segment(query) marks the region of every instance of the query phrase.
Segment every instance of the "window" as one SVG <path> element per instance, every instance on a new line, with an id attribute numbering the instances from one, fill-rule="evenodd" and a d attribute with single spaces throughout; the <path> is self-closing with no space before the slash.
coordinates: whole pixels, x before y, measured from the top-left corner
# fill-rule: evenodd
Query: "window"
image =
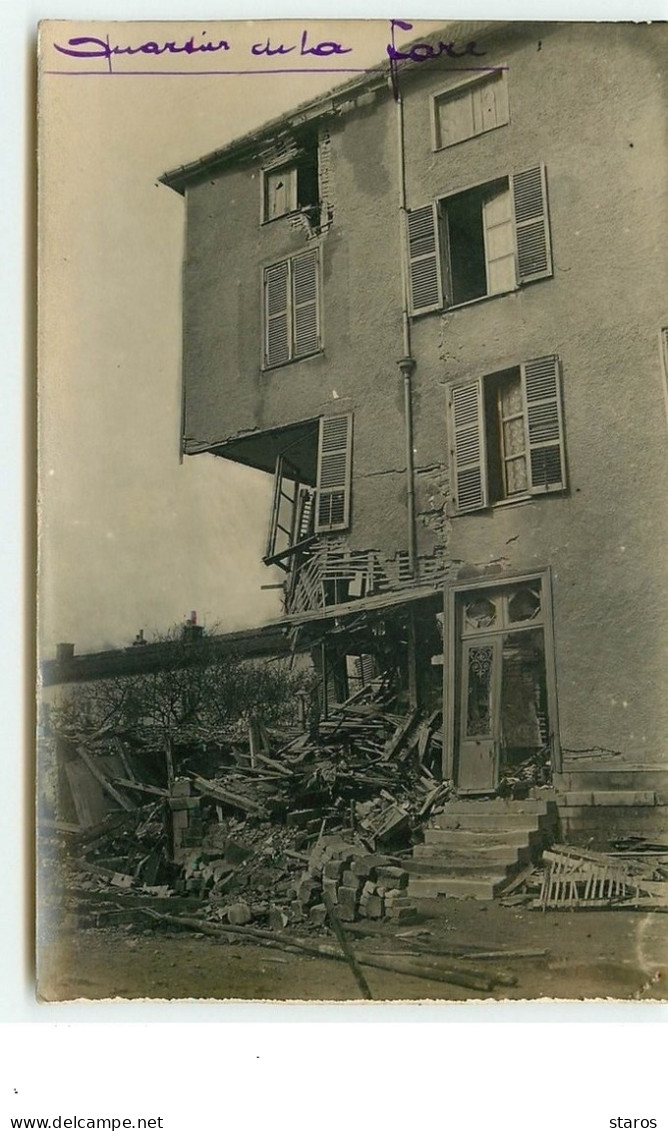
<path id="1" fill-rule="evenodd" d="M 566 485 L 566 475 L 558 357 L 550 356 L 529 361 L 516 368 L 487 376 L 472 382 L 453 386 L 450 395 L 450 428 L 455 508 L 460 513 L 481 509 L 493 504 L 564 489 Z"/>
<path id="2" fill-rule="evenodd" d="M 277 455 L 272 503 L 264 561 L 268 565 L 275 564 L 288 571 L 291 555 L 311 544 L 316 534 L 347 529 L 350 523 L 353 414 L 324 417 L 313 423 L 313 436 L 302 442 L 299 450 L 293 444 Z M 301 457 L 294 455 L 296 451 L 301 452 Z M 290 460 L 288 450 L 294 456 Z"/>
<path id="3" fill-rule="evenodd" d="M 263 184 L 262 217 L 264 223 L 297 211 L 305 211 L 315 223 L 319 218 L 320 207 L 318 156 L 318 145 L 316 136 L 302 139 L 294 156 L 291 160 L 263 170 L 262 180 Z"/>
<path id="4" fill-rule="evenodd" d="M 415 315 L 465 303 L 490 295 L 508 292 L 523 284 L 552 275 L 552 266 L 545 170 L 542 165 L 524 172 L 470 189 L 408 212 L 407 233 L 411 313 Z"/>
<path id="5" fill-rule="evenodd" d="M 434 96 L 433 105 L 434 148 L 438 150 L 458 143 L 508 123 L 509 116 L 507 77 L 505 71 L 500 71 L 474 79 Z"/>
<path id="6" fill-rule="evenodd" d="M 263 351 L 263 368 L 272 368 L 317 353 L 321 348 L 319 297 L 319 260 L 317 248 L 266 267 L 263 273 L 264 304 Z"/>
<path id="7" fill-rule="evenodd" d="M 349 524 L 350 502 L 350 486 L 352 462 L 352 414 L 321 418 L 320 425 L 318 459 L 316 531 L 321 532 L 346 529 Z"/>

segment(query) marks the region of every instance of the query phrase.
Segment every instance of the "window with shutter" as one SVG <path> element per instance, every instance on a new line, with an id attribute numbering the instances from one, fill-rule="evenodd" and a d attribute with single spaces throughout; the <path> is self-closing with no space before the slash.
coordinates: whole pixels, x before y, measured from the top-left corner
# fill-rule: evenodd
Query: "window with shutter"
<path id="1" fill-rule="evenodd" d="M 528 361 L 515 368 L 486 376 L 476 381 L 454 386 L 451 391 L 450 404 L 453 493 L 456 511 L 464 513 L 495 504 L 566 488 L 565 448 L 561 401 L 559 361 L 555 355 Z"/>
<path id="2" fill-rule="evenodd" d="M 266 269 L 264 279 L 265 307 L 265 366 L 270 367 L 282 364 L 290 359 L 289 304 L 288 284 L 289 278 L 289 262 L 282 262 Z"/>
<path id="3" fill-rule="evenodd" d="M 550 356 L 529 361 L 521 367 L 526 407 L 526 427 L 528 454 L 529 490 L 533 494 L 564 489 L 566 485 L 565 460 L 560 385 L 559 363 L 556 357 Z"/>
<path id="4" fill-rule="evenodd" d="M 315 529 L 317 533 L 345 529 L 349 527 L 352 461 L 352 414 L 339 415 L 320 419 L 317 484 L 317 500 Z"/>
<path id="5" fill-rule="evenodd" d="M 316 352 L 319 347 L 318 302 L 318 265 L 315 251 L 292 259 L 292 301 L 294 332 L 294 357 L 299 358 Z"/>
<path id="6" fill-rule="evenodd" d="M 436 203 L 407 212 L 407 234 L 411 312 L 417 314 L 439 309 L 443 304 L 440 255 L 438 233 L 438 213 Z"/>
<path id="7" fill-rule="evenodd" d="M 528 282 L 551 276 L 552 266 L 545 170 L 542 165 L 524 172 L 469 189 L 407 213 L 407 235 L 410 313 L 416 315 L 472 302 L 488 296 L 507 293 Z"/>
<path id="8" fill-rule="evenodd" d="M 313 249 L 264 269 L 264 339 L 263 368 L 272 368 L 300 358 L 310 356 L 321 349 L 320 320 L 319 269 L 318 249 Z"/>
<path id="9" fill-rule="evenodd" d="M 455 484 L 455 501 L 457 510 L 463 512 L 479 509 L 487 505 L 487 497 L 485 467 L 485 441 L 482 388 L 480 381 L 452 388 L 451 395 L 452 444 Z"/>
<path id="10" fill-rule="evenodd" d="M 518 282 L 523 283 L 552 275 L 551 243 L 550 238 L 545 167 L 540 165 L 511 177 L 515 224 Z"/>

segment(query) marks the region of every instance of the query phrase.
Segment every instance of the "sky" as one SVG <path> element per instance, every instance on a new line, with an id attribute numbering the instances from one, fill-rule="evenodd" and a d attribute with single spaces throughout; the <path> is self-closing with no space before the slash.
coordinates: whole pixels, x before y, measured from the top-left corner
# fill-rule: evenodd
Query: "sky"
<path id="1" fill-rule="evenodd" d="M 277 25 L 240 21 L 235 24 L 46 24 L 41 33 L 39 103 L 39 442 L 39 633 L 43 659 L 53 655 L 57 641 L 74 642 L 77 653 L 129 644 L 141 628 L 148 637 L 175 625 L 196 609 L 200 622 L 223 632 L 256 625 L 280 615 L 278 591 L 261 589 L 279 579 L 261 563 L 271 484 L 268 476 L 207 454 L 179 460 L 181 292 L 184 199 L 155 180 L 162 172 L 197 158 L 348 77 L 306 71 L 296 75 L 206 75 L 194 73 L 203 66 L 234 69 L 267 66 L 266 60 L 251 58 L 249 46 L 279 32 Z M 126 46 L 153 40 L 229 41 L 223 63 L 216 55 L 187 58 L 188 76 L 122 75 L 121 71 L 182 65 L 181 57 L 117 56 L 110 75 L 106 59 L 74 60 L 53 49 L 75 36 L 103 36 L 109 32 L 111 45 Z M 351 47 L 355 67 L 378 64 L 388 40 L 388 21 L 283 21 L 278 38 L 288 46 L 309 26 L 312 40 L 329 39 Z M 405 39 L 441 26 L 433 22 L 417 24 Z"/>

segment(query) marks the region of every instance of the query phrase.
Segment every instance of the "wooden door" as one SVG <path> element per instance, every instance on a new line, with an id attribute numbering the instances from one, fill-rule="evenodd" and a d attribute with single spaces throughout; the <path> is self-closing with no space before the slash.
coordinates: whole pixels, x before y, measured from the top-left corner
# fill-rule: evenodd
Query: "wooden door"
<path id="1" fill-rule="evenodd" d="M 500 636 L 481 636 L 461 641 L 461 689 L 457 770 L 457 787 L 461 793 L 478 793 L 493 792 L 498 784 L 500 737 L 500 706 L 502 643 Z"/>

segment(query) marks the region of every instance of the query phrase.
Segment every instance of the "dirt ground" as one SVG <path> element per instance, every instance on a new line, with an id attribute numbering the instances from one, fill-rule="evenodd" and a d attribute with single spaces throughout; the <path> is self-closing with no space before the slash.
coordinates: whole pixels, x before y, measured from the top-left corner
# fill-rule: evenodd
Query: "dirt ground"
<path id="1" fill-rule="evenodd" d="M 358 958 L 369 952 L 387 955 L 408 954 L 411 943 L 437 947 L 469 945 L 497 950 L 537 948 L 549 951 L 541 957 L 473 959 L 438 957 L 438 966 L 514 975 L 517 984 L 498 986 L 491 992 L 364 967 L 373 1000 L 514 1000 L 543 998 L 572 999 L 666 1000 L 668 980 L 668 916 L 660 913 L 621 911 L 541 911 L 466 900 L 448 902 L 428 907 L 417 923 L 402 928 L 384 923 L 374 935 L 350 935 Z M 314 1001 L 356 1001 L 362 997 L 346 962 L 291 954 L 230 938 L 222 941 L 187 931 L 133 925 L 128 927 L 78 928 L 55 927 L 45 932 L 38 946 L 38 993 L 43 1001 L 116 998 Z M 329 936 L 310 940 L 332 942 Z"/>

